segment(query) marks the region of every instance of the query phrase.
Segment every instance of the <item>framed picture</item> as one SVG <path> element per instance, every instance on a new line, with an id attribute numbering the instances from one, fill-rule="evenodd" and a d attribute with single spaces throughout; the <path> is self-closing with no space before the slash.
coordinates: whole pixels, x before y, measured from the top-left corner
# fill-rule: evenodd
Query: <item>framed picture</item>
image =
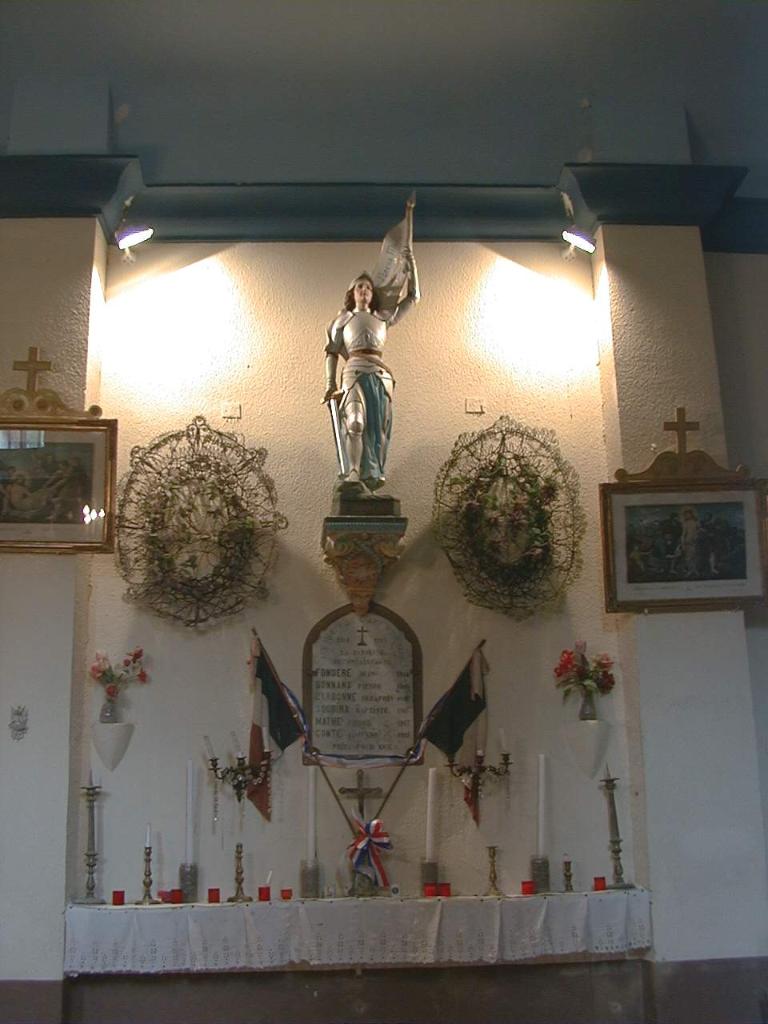
<path id="1" fill-rule="evenodd" d="M 607 612 L 634 611 L 684 611 L 741 607 L 766 600 L 765 567 L 765 481 L 746 480 L 707 483 L 684 480 L 666 483 L 621 483 L 601 485 L 601 509 L 606 605 Z"/>
<path id="2" fill-rule="evenodd" d="M 117 420 L 20 418 L 0 417 L 0 551 L 50 552 L 110 552 L 114 544 L 114 500 Z"/>

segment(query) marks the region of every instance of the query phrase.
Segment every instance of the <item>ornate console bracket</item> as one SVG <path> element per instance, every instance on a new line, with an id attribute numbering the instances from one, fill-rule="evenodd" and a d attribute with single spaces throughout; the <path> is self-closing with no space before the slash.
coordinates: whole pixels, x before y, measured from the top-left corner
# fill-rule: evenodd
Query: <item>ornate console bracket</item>
<path id="1" fill-rule="evenodd" d="M 403 550 L 403 539 L 407 526 L 407 519 L 399 516 L 399 502 L 393 499 L 364 499 L 357 502 L 342 502 L 339 508 L 341 514 L 325 517 L 322 535 L 322 546 L 325 561 L 333 567 L 357 614 L 362 616 L 367 613 L 382 574 L 387 567 L 397 561 Z M 350 514 L 352 504 L 361 506 L 357 514 Z M 381 509 L 382 514 L 377 514 L 377 507 Z"/>

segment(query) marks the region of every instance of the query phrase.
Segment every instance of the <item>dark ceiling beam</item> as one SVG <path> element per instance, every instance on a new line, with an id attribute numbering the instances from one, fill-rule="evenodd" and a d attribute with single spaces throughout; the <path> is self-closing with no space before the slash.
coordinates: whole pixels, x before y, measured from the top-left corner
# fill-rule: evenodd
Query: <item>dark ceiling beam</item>
<path id="1" fill-rule="evenodd" d="M 129 220 L 153 225 L 157 241 L 316 241 L 379 240 L 397 217 L 411 191 L 416 191 L 417 211 L 415 229 L 416 239 L 442 241 L 557 241 L 567 222 L 561 192 L 567 193 L 573 202 L 577 225 L 593 232 L 602 224 L 694 225 L 701 228 L 705 247 L 718 251 L 768 252 L 768 202 L 734 199 L 735 193 L 746 172 L 744 168 L 690 165 L 566 164 L 556 185 L 529 186 L 349 183 L 283 183 L 161 184 L 145 187 L 138 158 L 127 156 L 0 156 L 0 218 L 98 216 L 109 238 L 119 223 L 127 200 L 134 196 Z"/>

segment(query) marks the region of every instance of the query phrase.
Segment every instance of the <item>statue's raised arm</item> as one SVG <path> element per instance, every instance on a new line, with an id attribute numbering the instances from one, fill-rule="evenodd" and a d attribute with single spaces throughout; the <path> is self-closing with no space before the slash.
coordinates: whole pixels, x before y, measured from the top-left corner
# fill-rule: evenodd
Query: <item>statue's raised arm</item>
<path id="1" fill-rule="evenodd" d="M 395 381 L 390 370 L 382 359 L 388 331 L 420 298 L 417 270 L 413 253 L 412 232 L 414 199 L 408 200 L 404 219 L 387 233 L 373 274 L 363 272 L 351 282 L 344 298 L 343 308 L 328 327 L 325 350 L 326 390 L 324 398 L 331 410 L 340 469 L 340 489 L 347 493 L 360 495 L 378 490 L 385 482 L 384 470 L 392 425 L 392 400 Z M 339 356 L 344 360 L 340 382 L 337 378 Z"/>

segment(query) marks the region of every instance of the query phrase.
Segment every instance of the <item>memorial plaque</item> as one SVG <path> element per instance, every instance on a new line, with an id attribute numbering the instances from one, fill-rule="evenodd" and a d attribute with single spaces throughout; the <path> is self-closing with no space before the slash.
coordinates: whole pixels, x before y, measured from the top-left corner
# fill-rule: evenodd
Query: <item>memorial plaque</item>
<path id="1" fill-rule="evenodd" d="M 348 604 L 327 616 L 311 630 L 304 647 L 303 705 L 310 725 L 313 743 L 325 763 L 354 765 L 365 759 L 369 766 L 401 763 L 414 742 L 422 717 L 421 649 L 415 633 L 398 615 L 380 605 L 371 604 L 368 614 L 360 617 Z"/>

